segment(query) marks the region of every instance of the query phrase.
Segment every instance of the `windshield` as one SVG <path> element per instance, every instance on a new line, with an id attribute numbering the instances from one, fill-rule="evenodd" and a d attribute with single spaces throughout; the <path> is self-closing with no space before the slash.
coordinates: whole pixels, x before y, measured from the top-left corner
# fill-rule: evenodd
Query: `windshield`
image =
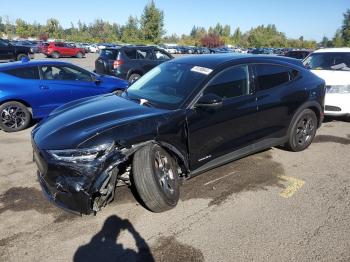
<path id="1" fill-rule="evenodd" d="M 313 70 L 335 70 L 350 71 L 350 53 L 342 53 L 335 52 L 331 53 L 314 53 L 307 57 L 303 62 L 306 68 Z"/>
<path id="2" fill-rule="evenodd" d="M 167 109 L 178 109 L 191 93 L 204 79 L 212 70 L 210 69 L 186 64 L 182 64 L 174 62 L 167 62 L 160 65 L 153 69 L 129 87 L 122 97 L 129 99 L 146 100 L 154 106 Z"/>

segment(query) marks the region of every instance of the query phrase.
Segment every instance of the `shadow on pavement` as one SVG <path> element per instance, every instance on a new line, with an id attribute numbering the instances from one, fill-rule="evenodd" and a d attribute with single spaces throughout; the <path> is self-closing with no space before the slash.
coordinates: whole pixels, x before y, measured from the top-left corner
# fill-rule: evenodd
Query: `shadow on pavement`
<path id="1" fill-rule="evenodd" d="M 135 229 L 129 220 L 124 220 L 114 215 L 107 218 L 100 232 L 95 235 L 87 245 L 79 247 L 74 256 L 73 260 L 74 262 L 107 261 L 105 262 L 114 261 L 112 262 L 121 261 L 125 262 L 132 261 L 153 262 L 155 261 L 149 247 L 146 242 Z M 138 252 L 131 249 L 125 249 L 122 244 L 117 243 L 119 235 L 123 230 L 127 230 L 134 238 Z"/>

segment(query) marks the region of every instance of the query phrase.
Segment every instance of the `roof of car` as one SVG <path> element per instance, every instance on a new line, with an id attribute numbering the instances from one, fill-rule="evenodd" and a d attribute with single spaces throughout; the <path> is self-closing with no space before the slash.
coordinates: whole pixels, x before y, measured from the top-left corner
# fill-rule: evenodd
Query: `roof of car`
<path id="1" fill-rule="evenodd" d="M 24 62 L 20 61 L 16 62 L 2 63 L 0 63 L 0 70 L 4 70 L 18 68 L 23 67 L 49 65 L 71 65 L 70 63 L 58 61 L 42 60 L 30 60 L 32 61 Z"/>
<path id="2" fill-rule="evenodd" d="M 202 55 L 184 56 L 171 61 L 179 63 L 194 65 L 213 69 L 221 65 L 226 63 L 231 62 L 238 60 L 243 60 L 251 59 L 255 62 L 284 62 L 299 66 L 302 65 L 300 61 L 296 59 L 292 58 L 279 56 L 269 55 L 264 55 L 244 54 L 227 53 L 223 54 L 210 54 Z"/>
<path id="3" fill-rule="evenodd" d="M 335 52 L 350 53 L 350 48 L 346 47 L 341 47 L 343 48 L 329 48 L 319 49 L 314 52 L 315 53 L 326 53 Z"/>

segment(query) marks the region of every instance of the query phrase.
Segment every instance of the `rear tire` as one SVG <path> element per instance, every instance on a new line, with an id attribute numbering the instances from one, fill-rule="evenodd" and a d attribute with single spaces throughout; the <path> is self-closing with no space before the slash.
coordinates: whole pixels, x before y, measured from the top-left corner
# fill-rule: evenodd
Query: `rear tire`
<path id="1" fill-rule="evenodd" d="M 31 121 L 32 117 L 31 113 L 29 111 L 26 106 L 21 103 L 14 101 L 10 101 L 0 105 L 0 127 L 3 131 L 8 132 L 15 132 L 20 131 L 26 128 L 27 128 Z"/>
<path id="2" fill-rule="evenodd" d="M 79 51 L 76 55 L 76 57 L 80 59 L 83 58 L 83 54 L 80 52 Z"/>
<path id="3" fill-rule="evenodd" d="M 19 54 L 17 57 L 17 61 L 21 61 L 24 57 L 25 58 L 29 59 L 29 56 L 26 54 Z"/>
<path id="4" fill-rule="evenodd" d="M 57 52 L 53 52 L 51 55 L 52 58 L 56 59 L 60 58 L 60 54 Z"/>
<path id="5" fill-rule="evenodd" d="M 173 208 L 176 206 L 179 199 L 179 180 L 176 165 L 174 159 L 162 148 L 158 145 L 154 144 L 150 144 L 142 148 L 135 153 L 133 161 L 133 179 L 137 192 L 144 203 L 152 212 L 163 212 Z"/>
<path id="6" fill-rule="evenodd" d="M 316 115 L 314 111 L 310 109 L 304 109 L 298 116 L 293 123 L 289 133 L 289 137 L 288 141 L 285 145 L 286 148 L 291 151 L 296 152 L 302 151 L 309 147 L 313 140 L 316 134 L 317 128 L 317 119 Z"/>

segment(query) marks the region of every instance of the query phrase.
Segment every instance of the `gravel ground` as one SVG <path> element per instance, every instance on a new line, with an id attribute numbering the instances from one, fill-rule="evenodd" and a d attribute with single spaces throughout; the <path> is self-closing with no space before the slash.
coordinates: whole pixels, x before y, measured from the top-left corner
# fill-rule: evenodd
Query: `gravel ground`
<path id="1" fill-rule="evenodd" d="M 330 120 L 321 127 L 313 144 L 305 152 L 293 153 L 274 148 L 247 157 L 203 174 L 184 183 L 181 192 L 181 200 L 176 208 L 165 213 L 155 214 L 144 209 L 134 198 L 127 188 L 119 188 L 114 202 L 105 208 L 95 216 L 80 217 L 65 213 L 48 203 L 42 195 L 36 177 L 36 168 L 32 160 L 32 152 L 30 142 L 30 129 L 20 132 L 11 134 L 0 132 L 0 261 L 186 261 L 350 261 L 350 123 L 339 120 Z M 92 70 L 96 55 L 88 54 L 87 58 L 81 59 L 64 59 Z"/>

